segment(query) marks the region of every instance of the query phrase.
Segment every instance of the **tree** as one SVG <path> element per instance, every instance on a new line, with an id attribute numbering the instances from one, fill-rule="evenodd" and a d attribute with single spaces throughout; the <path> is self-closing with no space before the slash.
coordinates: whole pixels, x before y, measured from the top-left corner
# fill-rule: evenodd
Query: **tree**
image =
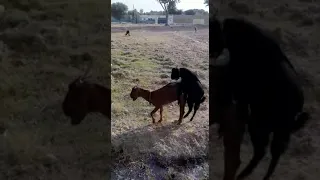
<path id="1" fill-rule="evenodd" d="M 175 14 L 178 15 L 179 15 L 183 14 L 183 10 L 179 9 L 180 10 L 176 10 Z"/>
<path id="2" fill-rule="evenodd" d="M 183 13 L 186 15 L 195 15 L 196 14 L 194 10 L 190 9 L 188 10 L 187 10 Z"/>
<path id="3" fill-rule="evenodd" d="M 169 1 L 168 9 L 168 13 L 171 14 L 175 14 L 177 10 L 176 5 L 177 4 L 173 1 L 171 1 L 170 3 Z"/>
<path id="4" fill-rule="evenodd" d="M 168 17 L 169 13 L 168 8 L 170 3 L 174 2 L 175 4 L 180 2 L 180 0 L 156 0 L 159 2 L 163 9 L 165 13 L 166 17 L 166 26 L 168 26 Z"/>
<path id="5" fill-rule="evenodd" d="M 141 10 L 139 11 L 141 15 L 145 12 L 144 11 L 143 9 L 139 9 Z"/>
<path id="6" fill-rule="evenodd" d="M 117 3 L 112 3 L 111 6 L 111 15 L 116 19 L 120 21 L 125 14 L 128 10 L 128 6 L 120 2 L 115 2 Z"/>
<path id="7" fill-rule="evenodd" d="M 205 0 L 204 3 L 206 6 L 209 6 L 209 0 Z"/>

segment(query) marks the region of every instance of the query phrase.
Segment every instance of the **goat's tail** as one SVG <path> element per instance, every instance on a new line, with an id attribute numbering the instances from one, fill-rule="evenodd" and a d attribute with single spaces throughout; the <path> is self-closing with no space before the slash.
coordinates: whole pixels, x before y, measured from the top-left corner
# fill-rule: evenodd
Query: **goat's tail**
<path id="1" fill-rule="evenodd" d="M 294 123 L 292 128 L 292 132 L 295 132 L 304 127 L 306 123 L 311 117 L 309 113 L 305 112 L 301 112 L 295 117 L 297 117 Z"/>
<path id="2" fill-rule="evenodd" d="M 202 103 L 207 99 L 205 98 L 207 97 L 203 96 L 200 101 L 200 103 Z"/>

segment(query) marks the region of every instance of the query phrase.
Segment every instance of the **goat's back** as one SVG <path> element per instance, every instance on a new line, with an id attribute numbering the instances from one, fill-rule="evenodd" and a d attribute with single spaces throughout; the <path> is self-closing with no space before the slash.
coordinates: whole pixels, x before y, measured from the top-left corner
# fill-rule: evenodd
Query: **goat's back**
<path id="1" fill-rule="evenodd" d="M 162 105 L 170 103 L 175 101 L 178 100 L 178 89 L 180 88 L 181 82 L 177 81 L 179 82 L 171 82 L 164 86 L 152 92 L 152 99 L 154 99 L 156 105 L 157 104 Z"/>
<path id="2" fill-rule="evenodd" d="M 89 111 L 92 112 L 100 112 L 110 118 L 111 116 L 111 91 L 110 89 L 97 84 L 91 84 L 89 88 L 88 89 L 88 95 L 87 99 Z"/>

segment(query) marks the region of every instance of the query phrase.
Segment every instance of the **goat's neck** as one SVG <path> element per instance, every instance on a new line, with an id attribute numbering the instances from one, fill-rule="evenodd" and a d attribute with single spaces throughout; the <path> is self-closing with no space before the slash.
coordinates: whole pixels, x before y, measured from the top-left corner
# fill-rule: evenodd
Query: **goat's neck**
<path id="1" fill-rule="evenodd" d="M 148 90 L 142 89 L 141 88 L 140 97 L 141 97 L 147 101 L 151 104 L 153 104 L 152 101 L 152 95 L 151 97 L 152 92 Z"/>

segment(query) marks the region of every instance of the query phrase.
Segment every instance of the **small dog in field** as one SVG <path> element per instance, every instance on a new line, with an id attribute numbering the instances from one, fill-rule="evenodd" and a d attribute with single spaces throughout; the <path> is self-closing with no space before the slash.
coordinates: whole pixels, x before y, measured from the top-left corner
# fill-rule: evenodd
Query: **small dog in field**
<path id="1" fill-rule="evenodd" d="M 128 29 L 125 34 L 125 36 L 130 36 L 130 31 Z"/>

